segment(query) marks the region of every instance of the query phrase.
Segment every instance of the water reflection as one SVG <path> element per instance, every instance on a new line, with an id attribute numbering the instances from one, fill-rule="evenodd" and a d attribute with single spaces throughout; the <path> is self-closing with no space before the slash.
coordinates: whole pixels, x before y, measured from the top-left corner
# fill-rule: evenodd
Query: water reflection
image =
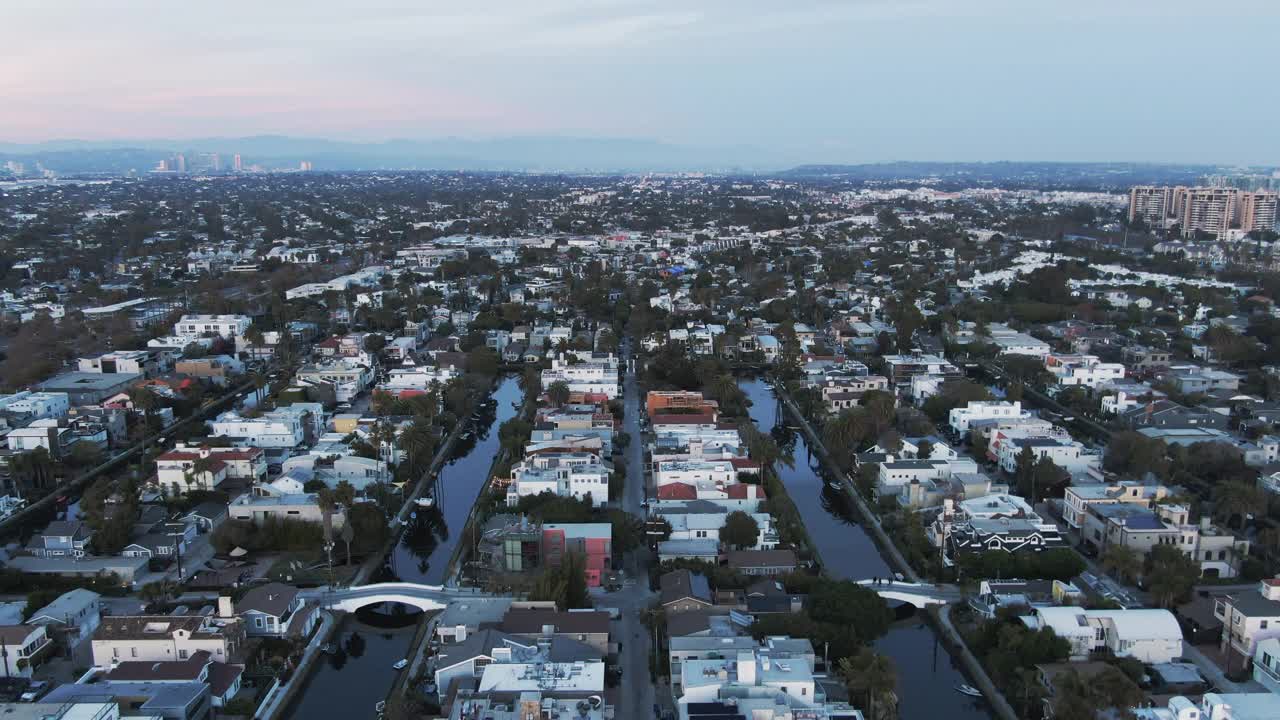
<path id="1" fill-rule="evenodd" d="M 374 717 L 374 705 L 387 696 L 397 676 L 392 666 L 408 654 L 421 612 L 396 612 L 385 606 L 364 610 L 345 617 L 339 632 L 332 639 L 332 651 L 326 655 L 323 662 L 318 662 L 283 717 L 289 720 L 309 720 L 313 718 L 345 718 Z"/>
<path id="2" fill-rule="evenodd" d="M 504 376 L 488 402 L 481 404 L 468 431 L 460 437 L 448 461 L 441 469 L 435 484 L 435 505 L 431 508 L 416 509 L 417 517 L 407 524 L 385 570 L 388 575 L 405 581 L 438 584 L 444 583 L 448 563 L 459 541 L 452 529 L 462 528 L 487 478 L 491 465 L 499 450 L 498 427 L 516 414 L 523 398 L 516 376 Z"/>
<path id="3" fill-rule="evenodd" d="M 795 461 L 793 468 L 781 463 L 777 470 L 829 575 L 836 578 L 857 579 L 888 576 L 892 573 L 871 538 L 860 525 L 854 512 L 852 500 L 843 492 L 831 488 L 801 434 L 778 422 L 780 409 L 770 387 L 760 379 L 742 379 L 739 384 L 751 402 L 749 413 L 758 428 L 771 433 L 781 446 L 784 440 L 790 443 Z M 941 717 L 960 720 L 990 718 L 983 701 L 964 697 L 951 689 L 967 681 L 947 652 L 939 646 L 931 628 L 925 624 L 898 622 L 875 644 L 878 651 L 892 658 L 897 668 L 900 717 L 910 720 L 933 720 Z M 914 609 L 894 610 L 899 619 L 913 617 Z"/>

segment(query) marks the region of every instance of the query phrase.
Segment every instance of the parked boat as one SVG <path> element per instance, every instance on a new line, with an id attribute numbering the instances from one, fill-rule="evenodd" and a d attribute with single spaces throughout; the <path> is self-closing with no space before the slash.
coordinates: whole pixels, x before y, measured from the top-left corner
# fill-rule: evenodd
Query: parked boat
<path id="1" fill-rule="evenodd" d="M 423 496 L 419 497 L 415 500 L 415 504 L 420 507 L 427 508 L 433 507 L 435 503 L 433 497 Z"/>
<path id="2" fill-rule="evenodd" d="M 394 664 L 393 667 L 396 670 L 403 670 L 407 666 L 409 661 L 406 659 L 401 659 Z"/>
<path id="3" fill-rule="evenodd" d="M 956 691 L 972 697 L 981 697 L 982 695 L 981 691 L 967 684 L 962 684 L 955 687 Z"/>

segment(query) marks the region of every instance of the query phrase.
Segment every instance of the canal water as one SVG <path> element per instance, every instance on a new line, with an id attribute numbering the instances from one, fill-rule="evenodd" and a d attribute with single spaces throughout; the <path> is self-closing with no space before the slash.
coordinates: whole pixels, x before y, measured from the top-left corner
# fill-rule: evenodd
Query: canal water
<path id="1" fill-rule="evenodd" d="M 523 395 L 516 375 L 506 375 L 501 378 L 492 398 L 494 402 L 480 407 L 480 416 L 472 425 L 469 437 L 465 436 L 457 443 L 450 459 L 441 468 L 435 490 L 435 504 L 433 508 L 415 510 L 390 558 L 389 573 L 402 581 L 436 585 L 444 583 L 449 562 L 458 543 L 465 539 L 459 536 L 487 478 L 500 446 L 498 429 L 502 423 L 518 414 Z"/>
<path id="2" fill-rule="evenodd" d="M 516 376 L 503 376 L 492 396 L 494 402 L 481 406 L 468 436 L 461 438 L 441 470 L 435 492 L 436 504 L 430 509 L 419 509 L 407 525 L 378 580 L 392 579 L 388 575 L 410 582 L 442 584 L 460 534 L 485 482 L 499 447 L 498 426 L 518 413 L 524 398 Z M 323 657 L 286 713 L 286 720 L 375 717 L 374 705 L 387 696 L 398 674 L 392 665 L 408 655 L 421 613 L 401 604 L 386 604 L 364 609 L 345 619 L 337 651 Z"/>
<path id="3" fill-rule="evenodd" d="M 773 433 L 784 449 L 791 449 L 794 459 L 794 468 L 780 463 L 777 471 L 798 511 L 829 575 L 835 578 L 857 580 L 891 575 L 891 571 L 870 536 L 857 521 L 851 501 L 841 493 L 828 488 L 819 468 L 817 457 L 811 456 L 803 435 L 799 431 L 789 432 L 779 421 L 781 412 L 771 387 L 761 379 L 745 378 L 738 383 L 751 402 L 750 417 L 761 431 Z M 896 623 L 888 633 L 876 643 L 876 650 L 892 659 L 897 669 L 900 718 L 907 720 L 931 720 L 942 717 L 961 720 L 990 718 L 985 701 L 965 696 L 953 691 L 957 685 L 968 682 L 929 626 L 920 620 Z"/>
<path id="4" fill-rule="evenodd" d="M 309 720 L 313 718 L 376 718 L 375 704 L 387 697 L 398 675 L 393 665 L 399 660 L 408 656 L 421 613 L 402 605 L 373 611 L 363 610 L 344 619 L 340 632 L 333 636 L 334 652 L 321 656 L 313 667 L 310 675 L 284 715 L 285 720 Z"/>

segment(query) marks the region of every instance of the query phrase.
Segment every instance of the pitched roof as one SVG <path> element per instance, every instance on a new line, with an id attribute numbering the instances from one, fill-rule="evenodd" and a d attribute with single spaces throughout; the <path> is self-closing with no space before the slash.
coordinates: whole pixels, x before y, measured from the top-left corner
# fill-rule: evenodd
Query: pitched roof
<path id="1" fill-rule="evenodd" d="M 241 613 L 253 611 L 276 617 L 281 617 L 287 613 L 288 609 L 298 594 L 299 590 L 292 586 L 276 582 L 271 582 L 254 588 L 247 592 L 235 606 L 236 612 Z"/>
<path id="2" fill-rule="evenodd" d="M 788 549 L 780 549 L 776 550 L 746 550 L 730 551 L 727 555 L 729 567 L 761 568 L 776 567 L 794 567 L 797 562 L 796 554 Z"/>
<path id="3" fill-rule="evenodd" d="M 553 625 L 555 633 L 569 634 L 580 633 L 608 633 L 610 620 L 608 611 L 568 612 L 545 609 L 509 609 L 503 619 L 500 628 L 503 632 L 520 635 L 541 635 L 544 626 Z"/>
<path id="4" fill-rule="evenodd" d="M 686 599 L 694 599 L 711 605 L 711 595 L 709 585 L 705 576 L 686 569 L 677 569 L 661 576 L 659 580 L 660 586 L 661 601 L 664 605 Z"/>

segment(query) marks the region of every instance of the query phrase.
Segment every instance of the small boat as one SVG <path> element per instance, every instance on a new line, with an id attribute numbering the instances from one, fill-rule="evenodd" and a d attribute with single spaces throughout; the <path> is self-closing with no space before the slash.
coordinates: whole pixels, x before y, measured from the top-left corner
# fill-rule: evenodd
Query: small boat
<path id="1" fill-rule="evenodd" d="M 433 507 L 435 503 L 433 497 L 424 496 L 418 498 L 414 501 L 417 506 L 427 508 Z"/>
<path id="2" fill-rule="evenodd" d="M 394 664 L 393 667 L 396 670 L 403 670 L 408 664 L 408 659 L 401 659 Z"/>
<path id="3" fill-rule="evenodd" d="M 333 654 L 336 652 L 337 648 L 336 644 L 331 642 L 327 642 L 322 645 L 320 649 L 322 653 L 329 654 Z"/>
<path id="4" fill-rule="evenodd" d="M 962 684 L 955 687 L 956 691 L 972 697 L 982 697 L 982 692 L 967 684 Z"/>
<path id="5" fill-rule="evenodd" d="M 838 491 L 842 489 L 842 486 L 838 483 L 834 481 L 828 481 L 826 484 L 827 487 L 833 490 Z"/>

